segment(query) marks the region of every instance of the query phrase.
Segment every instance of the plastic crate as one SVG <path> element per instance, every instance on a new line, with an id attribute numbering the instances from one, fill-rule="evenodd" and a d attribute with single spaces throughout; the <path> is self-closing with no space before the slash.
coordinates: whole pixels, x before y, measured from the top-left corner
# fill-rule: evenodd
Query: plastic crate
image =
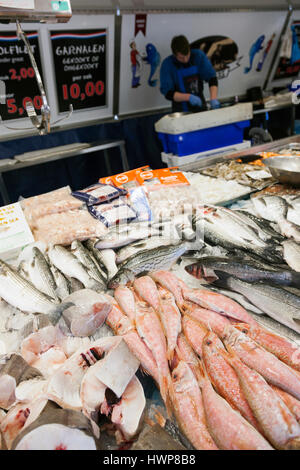
<path id="1" fill-rule="evenodd" d="M 178 156 L 184 156 L 217 148 L 231 145 L 243 142 L 244 129 L 250 126 L 250 121 L 248 120 L 238 122 L 199 130 L 175 135 L 163 133 L 158 133 L 158 137 L 160 138 L 165 153 L 171 153 Z"/>

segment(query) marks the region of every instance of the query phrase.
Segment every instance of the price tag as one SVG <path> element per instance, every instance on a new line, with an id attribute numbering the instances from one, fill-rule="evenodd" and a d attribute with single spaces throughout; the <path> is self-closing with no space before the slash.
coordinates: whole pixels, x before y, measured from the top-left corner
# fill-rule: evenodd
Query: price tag
<path id="1" fill-rule="evenodd" d="M 59 108 L 59 112 L 64 112 L 69 110 L 70 104 L 72 104 L 74 110 L 102 107 L 106 105 L 106 41 L 107 31 L 105 30 L 79 30 L 51 31 L 51 40 L 54 62 L 57 90 L 57 95 Z"/>
<path id="2" fill-rule="evenodd" d="M 35 77 L 35 73 L 30 61 L 27 48 L 23 41 L 18 38 L 15 31 L 10 32 L 2 31 L 0 34 L 0 86 L 1 95 L 0 106 L 0 113 L 4 121 L 8 120 L 27 117 L 26 108 L 26 102 L 30 100 L 33 104 L 38 115 L 43 103 Z M 38 31 L 25 32 L 34 54 L 37 65 L 42 77 L 42 72 L 40 55 L 38 41 Z"/>

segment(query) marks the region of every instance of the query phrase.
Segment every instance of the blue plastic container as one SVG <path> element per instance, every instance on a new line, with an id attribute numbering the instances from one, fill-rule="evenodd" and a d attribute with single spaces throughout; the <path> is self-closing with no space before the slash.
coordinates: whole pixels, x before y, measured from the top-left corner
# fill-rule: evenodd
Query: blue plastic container
<path id="1" fill-rule="evenodd" d="M 163 133 L 158 133 L 158 136 L 162 142 L 163 148 L 165 153 L 171 153 L 178 156 L 184 156 L 205 151 L 211 150 L 216 148 L 223 147 L 243 142 L 244 129 L 250 126 L 250 121 L 248 120 L 238 122 L 224 125 L 175 135 Z"/>

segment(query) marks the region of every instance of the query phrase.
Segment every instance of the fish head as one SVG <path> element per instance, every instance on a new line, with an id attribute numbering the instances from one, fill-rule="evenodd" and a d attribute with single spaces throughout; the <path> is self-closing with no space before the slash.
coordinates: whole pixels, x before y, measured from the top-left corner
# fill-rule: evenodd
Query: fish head
<path id="1" fill-rule="evenodd" d="M 172 381 L 176 392 L 182 393 L 186 392 L 191 389 L 191 385 L 193 384 L 193 373 L 187 363 L 183 361 L 180 361 L 176 368 L 173 370 L 172 375 Z"/>
<path id="2" fill-rule="evenodd" d="M 220 347 L 220 343 L 222 344 L 220 340 L 216 334 L 214 332 L 210 331 L 206 334 L 206 335 L 203 340 L 203 348 L 207 348 L 211 350 L 215 349 L 216 347 Z"/>
<path id="3" fill-rule="evenodd" d="M 120 284 L 124 286 L 129 283 L 133 281 L 135 277 L 132 271 L 131 271 L 127 269 L 121 269 L 121 270 L 117 272 L 115 276 L 110 280 L 108 284 L 108 288 L 113 289 L 117 288 Z"/>

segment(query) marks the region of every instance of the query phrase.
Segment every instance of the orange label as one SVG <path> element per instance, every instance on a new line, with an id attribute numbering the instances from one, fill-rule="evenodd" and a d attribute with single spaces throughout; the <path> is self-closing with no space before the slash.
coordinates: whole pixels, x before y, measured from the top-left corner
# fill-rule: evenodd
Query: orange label
<path id="1" fill-rule="evenodd" d="M 137 175 L 137 180 L 141 186 L 142 185 L 151 186 L 151 189 L 159 189 L 159 188 L 167 185 L 170 186 L 185 185 L 189 185 L 188 181 L 182 172 L 178 171 L 178 167 L 174 167 L 170 168 L 166 168 L 148 171 L 143 172 Z"/>
<path id="2" fill-rule="evenodd" d="M 134 185 L 134 182 L 137 181 L 137 175 L 141 173 L 142 172 L 150 170 L 150 168 L 147 164 L 147 166 L 140 167 L 136 169 L 121 173 L 111 176 L 105 178 L 101 178 L 98 182 L 106 184 L 112 184 L 118 187 L 124 187 L 126 190 L 126 184 L 130 184 Z M 137 187 L 140 183 L 136 183 Z M 109 183 L 108 182 L 109 179 Z"/>

